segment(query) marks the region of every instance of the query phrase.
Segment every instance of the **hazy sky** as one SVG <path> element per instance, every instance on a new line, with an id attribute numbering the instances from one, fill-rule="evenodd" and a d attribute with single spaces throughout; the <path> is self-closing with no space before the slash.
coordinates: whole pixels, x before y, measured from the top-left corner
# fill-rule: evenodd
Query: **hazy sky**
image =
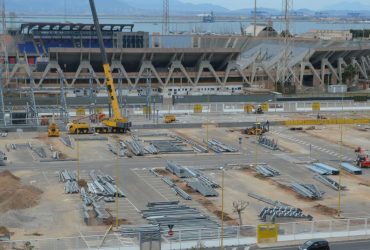
<path id="1" fill-rule="evenodd" d="M 328 6 L 342 2 L 354 2 L 370 5 L 370 0 L 294 0 L 293 3 L 294 8 L 301 8 L 320 9 L 324 7 Z M 254 6 L 254 0 L 182 0 L 183 2 L 198 3 L 211 3 L 215 4 L 220 5 L 229 9 L 233 9 L 250 8 Z M 257 5 L 261 7 L 276 8 L 281 8 L 282 4 L 282 0 L 257 0 Z"/>

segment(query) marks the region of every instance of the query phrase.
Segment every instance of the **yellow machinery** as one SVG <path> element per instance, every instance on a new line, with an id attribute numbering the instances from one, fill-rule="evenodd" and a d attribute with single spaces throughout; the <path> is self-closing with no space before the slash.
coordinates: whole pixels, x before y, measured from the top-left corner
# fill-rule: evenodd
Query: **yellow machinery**
<path id="1" fill-rule="evenodd" d="M 261 135 L 267 132 L 268 132 L 268 126 L 265 122 L 264 124 L 258 123 L 254 123 L 252 127 L 248 128 L 247 128 L 244 130 L 243 131 L 244 134 L 251 135 Z"/>
<path id="2" fill-rule="evenodd" d="M 165 123 L 172 123 L 176 121 L 176 116 L 174 115 L 165 115 L 164 120 Z"/>
<path id="3" fill-rule="evenodd" d="M 60 131 L 56 123 L 54 121 L 49 125 L 48 130 L 48 137 L 59 137 L 60 135 Z"/>
<path id="4" fill-rule="evenodd" d="M 90 5 L 93 17 L 95 29 L 97 34 L 99 44 L 103 63 L 103 67 L 106 79 L 106 84 L 112 108 L 113 113 L 113 117 L 101 121 L 101 124 L 93 126 L 87 123 L 81 123 L 73 122 L 69 124 L 67 128 L 69 132 L 73 134 L 81 133 L 124 133 L 130 129 L 131 123 L 126 117 L 122 117 L 120 110 L 116 92 L 113 80 L 112 74 L 105 49 L 103 41 L 102 33 L 97 14 L 95 5 L 94 0 L 89 0 Z"/>

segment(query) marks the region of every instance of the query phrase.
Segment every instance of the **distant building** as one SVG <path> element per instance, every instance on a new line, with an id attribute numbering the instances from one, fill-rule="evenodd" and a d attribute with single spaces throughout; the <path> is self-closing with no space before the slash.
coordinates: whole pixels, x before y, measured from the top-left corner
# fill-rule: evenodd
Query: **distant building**
<path id="1" fill-rule="evenodd" d="M 202 21 L 205 23 L 214 23 L 215 21 L 215 16 L 213 11 L 210 13 L 197 15 L 200 17 L 202 17 Z"/>
<path id="2" fill-rule="evenodd" d="M 306 38 L 311 38 L 325 40 L 352 40 L 353 38 L 353 34 L 349 31 L 351 30 L 312 30 L 308 32 L 300 35 L 299 37 Z"/>
<path id="3" fill-rule="evenodd" d="M 257 24 L 256 27 L 253 25 L 248 26 L 245 30 L 245 35 L 249 36 L 264 37 L 274 37 L 278 36 L 278 34 L 276 30 L 271 26 L 273 25 Z"/>

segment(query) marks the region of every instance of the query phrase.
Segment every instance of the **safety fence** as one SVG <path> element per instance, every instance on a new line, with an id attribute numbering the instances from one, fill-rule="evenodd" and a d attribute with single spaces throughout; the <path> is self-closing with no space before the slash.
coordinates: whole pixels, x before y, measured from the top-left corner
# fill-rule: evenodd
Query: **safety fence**
<path id="1" fill-rule="evenodd" d="M 195 115 L 200 116 L 210 114 L 244 114 L 246 115 L 253 114 L 258 106 L 258 104 L 234 103 L 211 103 L 207 104 L 181 104 L 171 105 L 161 104 L 150 107 L 143 105 L 129 105 L 126 110 L 122 107 L 124 115 L 135 121 L 135 119 L 141 119 L 144 117 L 150 117 L 154 122 L 163 123 L 163 116 L 170 113 L 178 116 L 185 115 Z M 312 113 L 316 115 L 322 112 L 338 112 L 342 111 L 351 112 L 370 112 L 370 102 L 365 102 L 359 103 L 352 101 L 328 101 L 326 102 L 289 102 L 267 103 L 262 103 L 261 108 L 265 114 L 284 113 Z M 68 118 L 65 114 L 62 116 L 59 109 L 57 110 L 48 109 L 41 112 L 31 114 L 26 111 L 17 110 L 16 112 L 10 110 L 4 114 L 0 113 L 0 127 L 9 127 L 13 126 L 18 127 L 32 127 L 41 126 L 45 117 L 49 122 L 53 119 L 59 124 L 65 124 L 69 121 L 90 115 L 90 111 L 82 107 L 68 110 Z M 332 124 L 342 124 L 369 123 L 364 120 L 356 120 L 343 123 L 335 121 L 309 121 L 292 123 L 286 125 L 309 125 Z M 104 108 L 99 108 L 99 112 L 103 112 L 108 115 L 109 113 L 108 107 Z"/>
<path id="2" fill-rule="evenodd" d="M 167 232 L 161 232 L 161 237 L 150 237 L 145 233 L 132 233 L 128 234 L 116 233 L 109 234 L 105 237 L 103 235 L 94 235 L 58 238 L 19 240 L 15 241 L 0 241 L 0 249 L 24 249 L 26 245 L 34 247 L 29 249 L 49 250 L 80 249 L 128 249 L 133 250 L 140 249 L 197 249 L 197 247 L 219 247 L 221 244 L 221 238 L 224 246 L 252 245 L 257 243 L 257 226 L 253 225 L 239 226 L 210 229 L 209 228 L 199 229 L 176 230 L 175 224 L 171 235 Z M 334 238 L 362 236 L 370 236 L 370 218 L 353 218 L 349 219 L 324 220 L 316 221 L 303 221 L 277 224 L 278 230 L 278 234 L 277 241 L 281 242 L 288 241 L 302 241 L 314 238 Z"/>
<path id="3" fill-rule="evenodd" d="M 348 124 L 368 124 L 370 123 L 370 119 L 351 119 L 340 118 L 336 119 L 319 119 L 299 120 L 290 120 L 284 121 L 284 124 L 287 126 L 298 125 L 329 125 Z"/>

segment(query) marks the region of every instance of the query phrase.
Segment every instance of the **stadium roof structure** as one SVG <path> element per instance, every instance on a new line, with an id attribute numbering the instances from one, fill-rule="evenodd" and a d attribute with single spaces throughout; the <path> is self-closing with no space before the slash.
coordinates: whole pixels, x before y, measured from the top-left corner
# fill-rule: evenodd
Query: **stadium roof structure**
<path id="1" fill-rule="evenodd" d="M 24 34 L 29 34 L 33 32 L 31 31 L 94 31 L 95 29 L 94 24 L 72 23 L 68 23 L 46 22 L 33 22 L 31 23 L 27 23 L 21 24 L 20 31 L 20 32 Z M 132 33 L 134 26 L 134 24 L 101 24 L 101 27 L 103 31 L 116 31 L 120 32 L 126 30 L 130 30 Z"/>

